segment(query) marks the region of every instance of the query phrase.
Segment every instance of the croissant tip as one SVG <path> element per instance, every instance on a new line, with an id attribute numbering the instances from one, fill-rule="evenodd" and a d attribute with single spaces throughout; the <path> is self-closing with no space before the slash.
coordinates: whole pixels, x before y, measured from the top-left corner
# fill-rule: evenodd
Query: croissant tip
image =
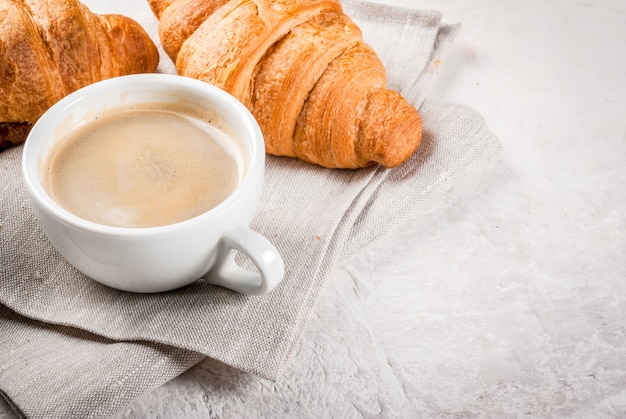
<path id="1" fill-rule="evenodd" d="M 406 162 L 419 146 L 422 136 L 422 123 L 420 113 L 397 92 L 385 89 L 375 89 L 368 97 L 368 103 L 361 124 L 361 136 L 356 150 L 361 159 L 366 162 L 372 160 L 388 168 L 397 167 Z"/>
<path id="2" fill-rule="evenodd" d="M 28 122 L 0 122 L 0 152 L 11 147 L 24 143 L 32 127 L 32 124 Z"/>

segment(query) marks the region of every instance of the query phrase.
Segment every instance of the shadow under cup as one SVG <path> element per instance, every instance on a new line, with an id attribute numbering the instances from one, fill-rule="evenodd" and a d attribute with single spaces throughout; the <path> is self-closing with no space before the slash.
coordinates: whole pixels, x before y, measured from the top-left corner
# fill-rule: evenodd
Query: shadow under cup
<path id="1" fill-rule="evenodd" d="M 251 113 L 231 95 L 204 82 L 180 76 L 160 74 L 142 74 L 114 78 L 92 84 L 69 95 L 50 108 L 33 127 L 25 144 L 22 159 L 23 178 L 30 202 L 40 226 L 53 245 L 68 262 L 86 275 L 105 285 L 122 290 L 136 292 L 158 292 L 180 288 L 204 276 L 210 283 L 248 294 L 259 295 L 271 291 L 282 279 L 284 272 L 283 261 L 275 247 L 267 239 L 248 228 L 257 210 L 262 188 L 265 164 L 265 148 L 260 128 Z M 235 191 L 218 205 L 201 215 L 176 223 L 157 227 L 137 228 L 114 227 L 90 222 L 65 210 L 47 194 L 42 184 L 40 167 L 55 144 L 79 125 L 113 109 L 132 105 L 167 103 L 203 108 L 212 111 L 238 142 L 243 154 L 243 174 Z M 245 270 L 234 263 L 235 252 L 242 252 L 257 268 L 253 271 Z"/>

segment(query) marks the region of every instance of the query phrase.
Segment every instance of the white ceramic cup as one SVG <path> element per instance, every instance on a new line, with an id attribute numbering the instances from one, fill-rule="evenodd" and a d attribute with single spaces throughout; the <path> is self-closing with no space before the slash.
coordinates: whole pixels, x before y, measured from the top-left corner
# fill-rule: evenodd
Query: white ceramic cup
<path id="1" fill-rule="evenodd" d="M 254 117 L 238 100 L 222 90 L 203 82 L 180 76 L 160 74 L 141 74 L 114 78 L 90 85 L 69 95 L 50 108 L 32 128 L 23 151 L 22 164 L 24 181 L 31 205 L 40 225 L 52 244 L 70 264 L 96 281 L 117 289 L 134 292 L 159 292 L 179 288 L 202 278 L 213 284 L 246 294 L 259 295 L 269 292 L 282 280 L 284 272 L 283 261 L 275 247 L 265 238 L 249 228 L 259 202 L 265 167 L 265 152 L 262 134 Z M 65 210 L 48 195 L 42 186 L 40 165 L 53 145 L 69 130 L 88 119 L 116 107 L 134 104 L 169 101 L 184 102 L 213 110 L 240 143 L 244 156 L 244 173 L 238 187 L 229 197 L 212 209 L 191 219 L 164 226 L 144 228 L 128 228 L 107 226 L 84 220 Z M 258 269 L 250 271 L 237 265 L 234 256 L 238 251 L 247 256 Z"/>

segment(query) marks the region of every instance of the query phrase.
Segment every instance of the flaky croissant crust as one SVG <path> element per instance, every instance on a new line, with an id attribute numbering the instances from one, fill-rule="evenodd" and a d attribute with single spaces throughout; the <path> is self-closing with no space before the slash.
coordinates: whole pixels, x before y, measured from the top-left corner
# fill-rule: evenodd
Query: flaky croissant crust
<path id="1" fill-rule="evenodd" d="M 165 50 L 175 63 L 179 74 L 203 80 L 222 88 L 235 96 L 250 109 L 258 121 L 265 138 L 267 152 L 274 155 L 294 157 L 330 168 L 356 168 L 378 163 L 388 167 L 394 167 L 406 161 L 419 145 L 422 132 L 420 114 L 402 96 L 386 88 L 386 72 L 374 51 L 364 43 L 361 32 L 355 23 L 344 14 L 339 0 L 148 0 L 159 21 L 159 35 Z"/>
<path id="2" fill-rule="evenodd" d="M 0 0 L 0 149 L 23 142 L 30 128 L 51 105 L 78 88 L 103 79 L 128 74 L 155 71 L 159 58 L 156 46 L 137 22 L 120 15 L 96 15 L 77 0 Z"/>

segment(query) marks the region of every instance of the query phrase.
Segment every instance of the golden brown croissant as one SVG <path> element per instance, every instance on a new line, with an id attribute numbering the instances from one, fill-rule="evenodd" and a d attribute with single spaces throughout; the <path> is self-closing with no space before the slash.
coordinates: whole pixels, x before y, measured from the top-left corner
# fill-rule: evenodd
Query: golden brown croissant
<path id="1" fill-rule="evenodd" d="M 159 58 L 157 48 L 138 23 L 122 15 L 96 15 L 77 0 L 0 0 L 0 149 L 24 142 L 32 125 L 52 104 L 78 88 L 103 79 L 126 74 L 155 71 Z"/>
<path id="2" fill-rule="evenodd" d="M 232 94 L 248 107 L 257 119 L 265 137 L 267 153 L 295 157 L 330 168 L 356 168 L 378 163 L 393 168 L 408 159 L 418 146 L 423 132 L 419 112 L 397 93 L 387 89 L 385 69 L 373 50 L 364 43 L 361 32 L 354 22 L 344 13 L 338 0 L 149 0 L 152 10 L 159 19 L 159 33 L 164 49 L 176 64 L 179 74 L 199 79 L 220 87 Z"/>

